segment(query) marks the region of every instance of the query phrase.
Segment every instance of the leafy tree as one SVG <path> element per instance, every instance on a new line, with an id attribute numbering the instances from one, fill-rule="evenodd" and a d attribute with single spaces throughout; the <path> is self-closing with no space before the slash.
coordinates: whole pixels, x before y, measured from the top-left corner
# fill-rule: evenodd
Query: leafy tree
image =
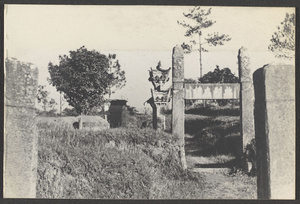
<path id="1" fill-rule="evenodd" d="M 121 71 L 119 62 L 116 59 L 116 55 L 109 55 L 108 57 L 94 50 L 89 51 L 84 46 L 74 51 L 70 51 L 70 56 L 59 56 L 59 65 L 53 65 L 50 61 L 48 68 L 51 78 L 49 80 L 52 85 L 56 87 L 57 91 L 64 93 L 64 96 L 70 106 L 74 107 L 78 114 L 89 114 L 92 108 L 99 106 L 104 100 L 104 95 L 111 93 L 111 88 L 122 88 L 125 84 L 125 72 Z"/>
<path id="2" fill-rule="evenodd" d="M 203 77 L 199 78 L 199 82 L 204 83 L 238 83 L 239 79 L 238 77 L 234 76 L 234 75 L 229 68 L 220 69 L 218 65 L 217 65 L 214 71 L 212 73 L 211 71 L 204 75 Z"/>
<path id="3" fill-rule="evenodd" d="M 274 52 L 275 56 L 276 57 L 281 58 L 285 58 L 290 59 L 295 57 L 295 15 L 294 13 L 290 14 L 286 13 L 286 16 L 283 22 L 281 22 L 281 26 L 277 26 L 278 31 L 273 33 L 271 40 L 270 39 L 271 43 L 268 47 L 270 51 Z"/>
<path id="4" fill-rule="evenodd" d="M 52 108 L 57 104 L 53 98 L 50 99 L 49 96 L 50 93 L 47 91 L 45 89 L 46 86 L 44 85 L 39 85 L 38 88 L 37 99 L 38 103 L 41 103 L 45 113 L 47 110 L 47 108 Z"/>
<path id="5" fill-rule="evenodd" d="M 204 38 L 204 42 L 202 42 L 203 30 L 212 26 L 217 22 L 208 18 L 208 17 L 211 13 L 211 8 L 207 9 L 201 9 L 201 6 L 197 6 L 192 9 L 189 10 L 189 13 L 183 13 L 184 17 L 188 18 L 190 22 L 191 23 L 188 23 L 184 21 L 177 21 L 179 25 L 181 25 L 186 28 L 187 28 L 185 35 L 187 37 L 191 37 L 198 36 L 198 39 L 199 49 L 198 49 L 200 57 L 200 77 L 202 77 L 202 63 L 201 52 L 208 52 L 208 50 L 202 46 L 205 44 L 212 46 L 223 45 L 225 41 L 229 41 L 232 39 L 227 35 L 223 34 L 219 34 L 218 32 L 211 33 L 207 33 L 207 37 Z M 186 51 L 184 52 L 188 53 L 192 52 L 193 46 L 197 44 L 195 40 L 190 40 L 190 44 L 183 43 L 181 46 Z"/>
<path id="6" fill-rule="evenodd" d="M 108 55 L 109 63 L 109 72 L 115 80 L 112 80 L 110 84 L 109 85 L 109 100 L 110 98 L 112 93 L 115 93 L 116 90 L 122 88 L 125 84 L 126 81 L 125 76 L 125 72 L 123 71 L 121 71 L 119 62 L 116 58 L 116 54 L 110 54 Z"/>
<path id="7" fill-rule="evenodd" d="M 195 80 L 191 78 L 185 78 L 184 81 L 186 83 L 196 83 L 196 80 Z"/>
<path id="8" fill-rule="evenodd" d="M 200 82 L 203 83 L 238 83 L 239 79 L 238 77 L 234 76 L 234 75 L 229 68 L 219 69 L 219 68 L 218 64 L 213 72 L 209 72 L 199 79 Z M 228 102 L 230 100 L 225 100 L 219 99 L 217 101 L 220 106 L 225 106 Z"/>

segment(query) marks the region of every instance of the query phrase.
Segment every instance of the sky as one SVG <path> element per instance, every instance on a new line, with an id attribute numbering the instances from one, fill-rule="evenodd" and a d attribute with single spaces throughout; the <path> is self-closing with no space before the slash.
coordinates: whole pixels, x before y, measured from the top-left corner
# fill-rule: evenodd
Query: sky
<path id="1" fill-rule="evenodd" d="M 187 6 L 110 6 L 48 5 L 16 5 L 10 4 L 5 6 L 4 21 L 4 41 L 5 57 L 14 57 L 21 61 L 34 63 L 39 69 L 39 85 L 45 85 L 52 98 L 59 102 L 59 95 L 54 87 L 48 84 L 47 79 L 49 75 L 47 66 L 49 62 L 59 64 L 58 56 L 66 54 L 83 46 L 90 50 L 95 50 L 105 54 L 112 53 L 116 54 L 122 69 L 126 74 L 126 86 L 112 95 L 112 98 L 128 100 L 128 105 L 135 107 L 140 111 L 144 110 L 144 102 L 151 97 L 152 84 L 148 80 L 150 67 L 155 68 L 159 60 L 164 68 L 169 68 L 172 64 L 172 50 L 174 46 L 190 41 L 191 39 L 184 36 L 186 30 L 176 22 L 184 20 L 183 12 L 187 13 L 193 7 Z M 203 30 L 203 34 L 218 32 L 222 34 L 227 34 L 233 39 L 222 46 L 206 47 L 209 51 L 202 54 L 203 74 L 214 70 L 217 64 L 221 68 L 229 67 L 238 77 L 237 64 L 237 58 L 238 50 L 243 46 L 247 48 L 250 56 L 252 72 L 266 64 L 283 62 L 291 64 L 295 62 L 278 60 L 268 49 L 271 37 L 285 17 L 285 14 L 295 12 L 295 8 L 265 7 L 201 7 L 205 8 L 213 8 L 210 18 L 217 22 L 211 27 Z M 199 75 L 199 53 L 196 51 L 184 56 L 185 77 L 196 79 Z"/>

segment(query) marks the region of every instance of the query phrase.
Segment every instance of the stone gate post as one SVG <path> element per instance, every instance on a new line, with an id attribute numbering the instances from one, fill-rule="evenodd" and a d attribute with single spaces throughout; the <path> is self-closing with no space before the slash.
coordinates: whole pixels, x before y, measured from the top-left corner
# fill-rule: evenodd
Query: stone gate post
<path id="1" fill-rule="evenodd" d="M 31 64 L 22 63 L 14 59 L 5 59 L 5 91 L 4 130 L 4 167 L 3 178 L 4 182 L 3 187 L 3 198 L 36 198 L 37 163 L 38 154 L 37 145 L 37 134 L 35 124 L 35 103 L 37 90 L 38 70 L 36 67 Z"/>
<path id="2" fill-rule="evenodd" d="M 242 143 L 242 147 L 241 152 L 244 152 L 247 144 L 250 144 L 251 140 L 255 138 L 254 123 L 254 95 L 252 79 L 251 74 L 251 64 L 248 52 L 246 48 L 243 47 L 239 49 L 238 58 L 239 77 L 240 85 L 240 115 L 241 127 Z"/>
<path id="3" fill-rule="evenodd" d="M 179 137 L 179 154 L 181 161 L 181 162 L 183 169 L 186 169 L 187 167 L 185 156 L 184 143 L 185 145 L 184 138 L 184 56 L 183 49 L 179 46 L 177 46 L 173 48 L 172 62 L 172 74 L 173 90 L 172 109 L 172 133 L 177 136 Z"/>
<path id="4" fill-rule="evenodd" d="M 295 140 L 295 65 L 281 65 L 267 65 L 255 71 L 253 75 L 255 95 L 255 132 L 257 151 L 257 187 L 258 199 L 295 199 Z"/>

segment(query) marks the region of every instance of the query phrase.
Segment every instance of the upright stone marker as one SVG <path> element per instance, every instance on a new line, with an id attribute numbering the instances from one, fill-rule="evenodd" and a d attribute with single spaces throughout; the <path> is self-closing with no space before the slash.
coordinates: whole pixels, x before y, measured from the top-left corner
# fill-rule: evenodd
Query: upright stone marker
<path id="1" fill-rule="evenodd" d="M 184 84 L 184 60 L 183 49 L 179 46 L 177 46 L 173 48 L 172 62 L 172 71 L 173 89 L 172 112 L 172 132 L 173 134 L 178 136 L 179 138 L 179 154 L 181 161 L 183 169 L 186 169 L 187 167 L 185 156 L 184 143 L 185 145 L 184 138 Z"/>
<path id="2" fill-rule="evenodd" d="M 243 147 L 243 151 L 245 151 L 246 145 L 250 144 L 251 140 L 255 138 L 254 123 L 254 94 L 251 73 L 251 64 L 247 49 L 243 47 L 239 49 L 238 60 L 239 75 L 240 85 L 240 111 L 241 127 L 241 131 Z"/>
<path id="3" fill-rule="evenodd" d="M 258 199 L 295 199 L 295 65 L 268 65 L 255 71 L 253 75 L 255 95 L 255 130 L 257 149 L 257 173 Z"/>
<path id="4" fill-rule="evenodd" d="M 4 198 L 36 198 L 37 159 L 38 157 L 37 144 L 37 136 L 35 124 L 35 103 L 37 90 L 38 70 L 36 67 L 31 64 L 22 63 L 14 59 L 5 59 L 5 102 L 4 137 L 4 179 L 3 194 Z"/>
<path id="5" fill-rule="evenodd" d="M 125 100 L 113 100 L 109 103 L 111 104 L 109 108 L 109 119 L 110 127 L 112 128 L 121 127 L 125 125 L 125 121 L 123 120 L 124 116 L 124 112 L 127 110 L 126 105 L 127 101 Z"/>

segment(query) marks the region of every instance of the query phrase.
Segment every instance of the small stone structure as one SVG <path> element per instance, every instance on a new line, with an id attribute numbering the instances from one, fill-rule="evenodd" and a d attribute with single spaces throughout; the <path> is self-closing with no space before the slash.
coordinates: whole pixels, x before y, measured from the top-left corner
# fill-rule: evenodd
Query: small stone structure
<path id="1" fill-rule="evenodd" d="M 123 116 L 125 112 L 127 109 L 126 105 L 127 101 L 125 100 L 112 100 L 109 109 L 109 114 L 108 118 L 110 125 L 111 128 L 121 127 L 124 122 L 125 124 L 125 121 L 123 121 Z"/>
<path id="2" fill-rule="evenodd" d="M 110 125 L 105 119 L 100 116 L 95 116 L 81 115 L 77 117 L 79 125 L 79 129 L 92 130 L 100 130 L 107 129 L 111 126 Z"/>
<path id="3" fill-rule="evenodd" d="M 37 67 L 29 63 L 23 63 L 13 58 L 5 59 L 5 98 L 4 102 L 5 106 L 4 115 L 5 119 L 4 124 L 4 171 L 3 175 L 4 179 L 3 190 L 3 194 L 4 198 L 36 198 L 37 160 L 38 156 L 37 143 L 37 134 L 35 124 L 35 103 L 37 91 L 38 79 L 38 71 Z"/>
<path id="4" fill-rule="evenodd" d="M 257 175 L 258 199 L 295 199 L 295 79 L 295 66 L 289 65 L 268 65 L 255 71 L 253 75 L 255 95 L 255 132 L 257 155 Z"/>

